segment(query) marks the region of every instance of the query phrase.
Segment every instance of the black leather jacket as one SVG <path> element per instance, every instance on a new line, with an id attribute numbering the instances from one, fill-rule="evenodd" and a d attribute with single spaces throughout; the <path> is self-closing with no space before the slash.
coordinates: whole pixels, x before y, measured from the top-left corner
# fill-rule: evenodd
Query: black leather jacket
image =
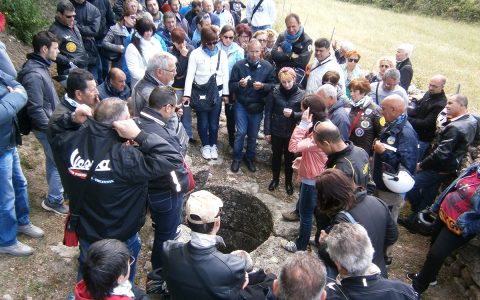
<path id="1" fill-rule="evenodd" d="M 452 122 L 451 122 L 441 130 L 435 141 L 433 150 L 420 164 L 420 168 L 434 170 L 440 172 L 455 173 L 469 146 L 475 138 L 477 130 L 477 121 L 471 114 L 467 114 Z"/>
<path id="2" fill-rule="evenodd" d="M 408 108 L 408 119 L 411 124 L 417 133 L 421 141 L 430 143 L 434 140 L 436 128 L 436 122 L 438 114 L 441 112 L 446 105 L 447 99 L 443 90 L 442 92 L 437 94 L 431 94 L 428 92 L 418 101 L 416 103 L 415 108 Z"/>
<path id="3" fill-rule="evenodd" d="M 405 89 L 407 92 L 413 77 L 413 70 L 411 62 L 409 58 L 407 58 L 407 59 L 403 61 L 396 64 L 396 69 L 399 70 L 401 76 L 400 77 L 400 81 L 399 85 Z"/>
<path id="4" fill-rule="evenodd" d="M 285 39 L 284 33 L 280 34 L 272 50 L 271 55 L 272 59 L 275 63 L 277 72 L 283 67 L 288 67 L 297 68 L 305 70 L 310 58 L 313 51 L 312 46 L 312 39 L 304 32 L 292 45 L 292 54 L 287 54 L 277 50 L 282 44 Z M 294 52 L 297 56 L 298 55 L 295 59 L 291 57 Z"/>
<path id="5" fill-rule="evenodd" d="M 224 254 L 218 251 L 216 247 L 212 246 L 207 248 L 198 248 L 191 245 L 191 243 L 183 243 L 169 240 L 164 243 L 162 261 L 164 262 L 163 275 L 167 283 L 172 299 L 182 300 L 187 299 L 203 300 L 226 299 L 242 299 L 241 291 L 245 278 L 245 264 L 244 260 L 237 256 L 230 254 Z"/>
<path id="6" fill-rule="evenodd" d="M 354 145 L 350 142 L 346 141 L 347 147 L 343 150 L 339 152 L 328 155 L 328 159 L 326 163 L 326 168 L 335 168 L 340 170 L 344 172 L 348 177 L 353 179 L 356 185 L 366 188 L 369 180 L 369 157 L 366 151 L 361 148 Z"/>

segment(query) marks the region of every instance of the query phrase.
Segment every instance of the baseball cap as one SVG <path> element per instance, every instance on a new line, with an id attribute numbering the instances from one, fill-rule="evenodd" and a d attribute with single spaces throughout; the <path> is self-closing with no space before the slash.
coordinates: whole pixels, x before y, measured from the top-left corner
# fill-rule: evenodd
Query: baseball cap
<path id="1" fill-rule="evenodd" d="M 220 211 L 223 206 L 222 200 L 213 194 L 205 190 L 201 190 L 191 194 L 186 204 L 186 213 L 188 221 L 194 224 L 206 224 L 211 223 L 217 220 Z M 192 215 L 198 216 L 201 220 L 196 219 L 192 219 Z"/>

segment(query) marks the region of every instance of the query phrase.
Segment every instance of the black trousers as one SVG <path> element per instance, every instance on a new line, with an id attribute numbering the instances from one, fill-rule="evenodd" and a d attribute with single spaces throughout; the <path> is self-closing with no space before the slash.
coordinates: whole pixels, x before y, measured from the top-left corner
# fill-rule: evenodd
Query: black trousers
<path id="1" fill-rule="evenodd" d="M 292 183 L 292 178 L 293 172 L 292 165 L 294 158 L 294 153 L 288 151 L 288 145 L 291 138 L 285 138 L 273 135 L 271 135 L 272 153 L 272 175 L 273 179 L 279 180 L 280 173 L 282 161 L 282 155 L 284 158 L 285 179 L 285 183 Z"/>
<path id="2" fill-rule="evenodd" d="M 430 248 L 425 262 L 417 278 L 414 279 L 412 283 L 414 289 L 420 294 L 424 292 L 429 286 L 430 282 L 435 281 L 445 259 L 454 251 L 462 246 L 472 239 L 474 235 L 467 237 L 457 235 L 450 231 L 444 223 L 438 218 L 437 219 L 433 229 Z"/>
<path id="3" fill-rule="evenodd" d="M 229 144 L 231 148 L 233 148 L 235 136 L 235 129 L 236 131 L 235 124 L 234 107 L 233 103 L 227 103 L 229 104 L 225 104 L 225 112 L 226 120 L 228 135 Z"/>

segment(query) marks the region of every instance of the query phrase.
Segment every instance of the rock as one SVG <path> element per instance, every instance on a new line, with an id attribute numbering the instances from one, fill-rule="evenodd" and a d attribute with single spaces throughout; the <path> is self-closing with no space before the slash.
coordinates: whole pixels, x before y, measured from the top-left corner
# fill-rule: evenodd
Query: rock
<path id="1" fill-rule="evenodd" d="M 474 282 L 471 275 L 469 270 L 468 267 L 466 267 L 462 269 L 461 273 L 461 277 L 463 280 L 465 284 L 465 285 L 469 286 L 473 284 L 474 284 Z"/>
<path id="2" fill-rule="evenodd" d="M 7 294 L 5 294 L 4 296 L 3 294 L 2 300 L 13 300 L 13 297 L 11 295 Z"/>
<path id="3" fill-rule="evenodd" d="M 269 194 L 262 193 L 258 193 L 256 196 L 269 208 L 272 215 L 273 225 L 273 235 L 284 238 L 290 240 L 294 239 L 298 234 L 299 226 L 299 222 L 287 222 L 283 220 L 281 213 L 285 211 L 291 210 L 293 207 L 293 203 L 291 206 L 276 198 Z"/>
<path id="4" fill-rule="evenodd" d="M 257 269 L 261 268 L 268 272 L 273 273 L 277 275 L 280 274 L 281 268 L 283 264 L 287 258 L 292 256 L 294 254 L 284 250 L 281 246 L 281 242 L 282 238 L 273 236 L 271 236 L 268 240 L 261 245 L 255 250 L 251 252 L 251 254 L 254 264 L 254 268 Z"/>
<path id="5" fill-rule="evenodd" d="M 480 299 L 480 288 L 476 285 L 470 285 L 468 290 L 467 292 L 467 296 L 471 299 L 477 300 Z"/>
<path id="6" fill-rule="evenodd" d="M 79 248 L 77 247 L 67 247 L 60 243 L 59 243 L 55 246 L 50 246 L 50 249 L 61 257 L 67 259 L 71 259 L 79 256 Z"/>
<path id="7" fill-rule="evenodd" d="M 463 280 L 459 277 L 453 277 L 453 280 L 455 284 L 456 285 L 458 290 L 462 295 L 466 296 L 467 294 L 467 288 Z"/>

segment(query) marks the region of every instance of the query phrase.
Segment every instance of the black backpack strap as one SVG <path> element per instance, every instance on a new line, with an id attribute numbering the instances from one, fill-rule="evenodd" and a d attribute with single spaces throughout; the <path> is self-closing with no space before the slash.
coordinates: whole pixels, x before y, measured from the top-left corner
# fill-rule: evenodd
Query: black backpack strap
<path id="1" fill-rule="evenodd" d="M 358 223 L 351 214 L 347 211 L 341 210 L 343 211 L 338 212 L 341 214 L 345 215 L 345 216 L 348 220 L 349 222 L 353 224 L 357 224 Z"/>
<path id="2" fill-rule="evenodd" d="M 327 284 L 331 289 L 336 290 L 345 298 L 343 299 L 350 300 L 347 293 L 341 288 L 341 285 L 340 285 L 335 282 L 332 282 Z"/>
<path id="3" fill-rule="evenodd" d="M 265 0 L 260 0 L 256 6 L 254 8 L 252 12 L 250 23 L 253 19 L 254 14 L 257 12 L 257 11 L 263 2 Z"/>
<path id="4" fill-rule="evenodd" d="M 375 101 L 377 105 L 380 105 L 378 99 L 378 91 L 380 83 L 381 82 L 378 82 L 375 93 Z"/>

